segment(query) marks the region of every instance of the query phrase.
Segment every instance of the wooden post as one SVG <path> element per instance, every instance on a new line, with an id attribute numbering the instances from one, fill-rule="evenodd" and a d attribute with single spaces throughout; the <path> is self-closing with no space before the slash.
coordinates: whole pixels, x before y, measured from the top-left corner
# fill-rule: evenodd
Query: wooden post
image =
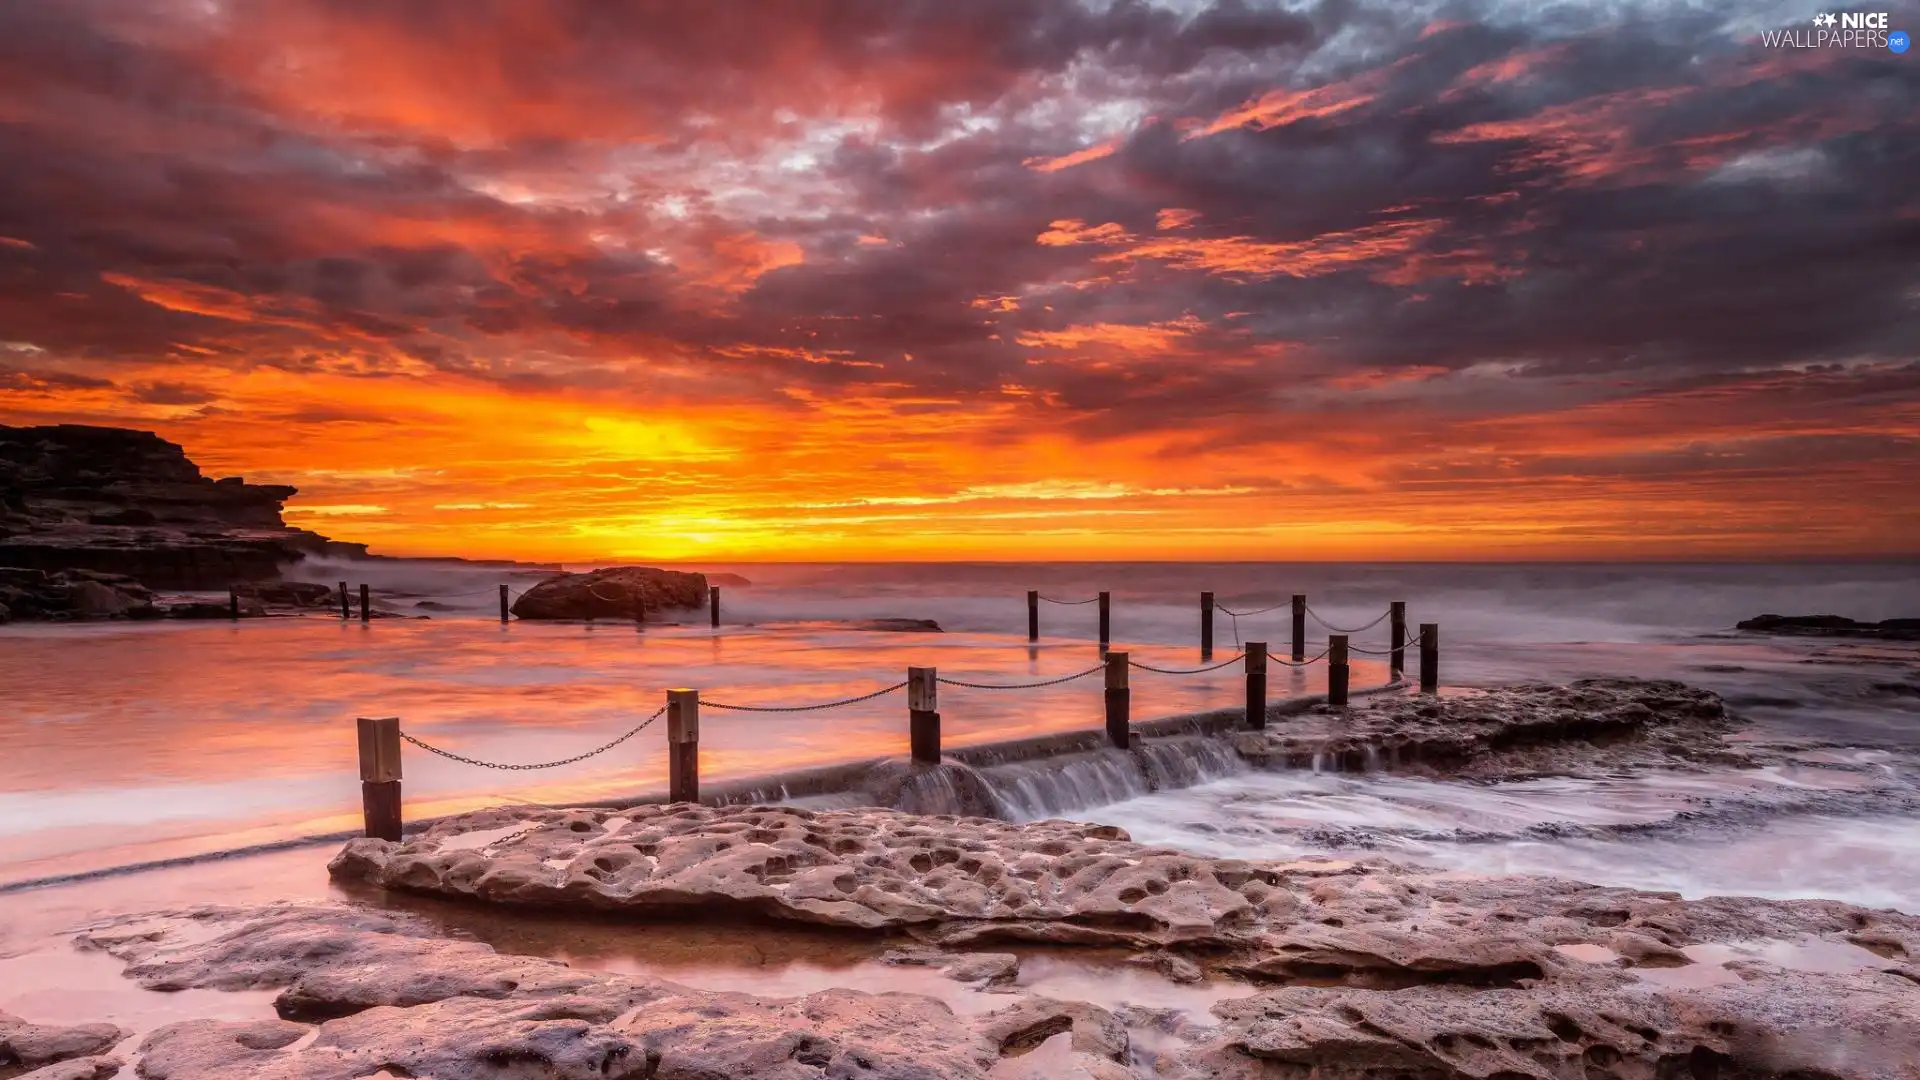
<path id="1" fill-rule="evenodd" d="M 908 701 L 910 713 L 910 750 L 912 760 L 917 763 L 938 764 L 941 759 L 941 742 L 940 717 L 937 711 L 937 669 L 932 667 L 908 667 Z"/>
<path id="2" fill-rule="evenodd" d="M 1306 610 L 1306 595 L 1296 594 L 1291 597 L 1291 628 L 1292 634 L 1290 659 L 1296 664 L 1304 662 Z"/>
<path id="3" fill-rule="evenodd" d="M 364 827 L 365 836 L 398 843 L 401 839 L 402 824 L 401 801 L 402 764 L 399 722 L 398 717 L 376 718 L 357 718 L 360 778 L 362 782 Z"/>
<path id="4" fill-rule="evenodd" d="M 507 624 L 510 620 L 510 594 L 509 585 L 502 582 L 499 586 L 499 616 L 502 624 Z"/>
<path id="5" fill-rule="evenodd" d="M 1110 642 L 1110 593 L 1102 590 L 1098 595 L 1098 631 L 1100 648 L 1104 653 Z"/>
<path id="6" fill-rule="evenodd" d="M 1438 624 L 1420 624 L 1420 691 L 1427 693 L 1437 693 L 1438 685 Z"/>
<path id="7" fill-rule="evenodd" d="M 1248 729 L 1264 729 L 1266 716 L 1268 655 L 1267 642 L 1245 642 L 1246 700 L 1244 722 Z"/>
<path id="8" fill-rule="evenodd" d="M 236 587 L 230 587 L 229 592 L 229 605 L 230 619 L 237 620 L 240 618 L 240 603 Z"/>
<path id="9" fill-rule="evenodd" d="M 1028 590 L 1027 595 L 1027 607 L 1028 641 L 1033 642 L 1039 641 L 1039 595 L 1037 590 Z"/>
<path id="10" fill-rule="evenodd" d="M 1124 652 L 1108 652 L 1105 657 L 1105 698 L 1106 728 L 1111 744 L 1118 749 L 1128 749 L 1131 745 L 1129 670 L 1128 654 Z"/>
<path id="11" fill-rule="evenodd" d="M 1395 601 L 1390 603 L 1390 614 L 1389 621 L 1391 640 L 1390 649 L 1389 682 L 1399 682 L 1404 675 L 1405 663 L 1404 653 L 1406 605 L 1404 601 Z"/>
<path id="12" fill-rule="evenodd" d="M 350 619 L 351 615 L 349 595 L 347 582 L 341 581 L 339 585 L 339 595 L 342 621 Z"/>
<path id="13" fill-rule="evenodd" d="M 1344 706 L 1348 704 L 1349 688 L 1349 642 L 1348 635 L 1341 634 L 1329 636 L 1328 665 L 1328 704 L 1335 706 Z"/>
<path id="14" fill-rule="evenodd" d="M 721 592 L 719 586 L 711 586 L 709 590 L 710 622 L 711 627 L 718 628 L 721 624 Z"/>
<path id="15" fill-rule="evenodd" d="M 370 619 L 370 588 L 368 584 L 362 582 L 359 587 L 360 611 L 360 620 L 367 623 Z"/>
<path id="16" fill-rule="evenodd" d="M 1213 649 L 1214 627 L 1214 592 L 1201 592 L 1201 660 L 1211 660 Z"/>
<path id="17" fill-rule="evenodd" d="M 671 802 L 699 802 L 698 762 L 698 691 L 694 689 L 673 689 L 668 691 L 669 797 Z"/>

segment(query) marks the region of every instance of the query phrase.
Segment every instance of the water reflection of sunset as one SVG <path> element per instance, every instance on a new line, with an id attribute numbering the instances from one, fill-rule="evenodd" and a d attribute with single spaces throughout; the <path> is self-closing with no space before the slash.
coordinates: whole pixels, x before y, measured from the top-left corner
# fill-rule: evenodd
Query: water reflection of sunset
<path id="1" fill-rule="evenodd" d="M 1034 648 L 987 634 L 881 634 L 831 630 L 709 633 L 693 628 L 516 624 L 507 630 L 476 621 L 345 623 L 319 619 L 225 625 L 75 627 L 8 635 L 3 672 L 17 691 L 0 734 L 0 754 L 13 764 L 0 780 L 11 878 L 29 863 L 42 871 L 144 844 L 143 855 L 210 844 L 221 847 L 350 826 L 358 799 L 353 717 L 397 714 L 408 731 L 443 747 L 487 760 L 524 763 L 565 758 L 603 743 L 660 708 L 667 687 L 692 685 L 714 700 L 738 704 L 803 704 L 854 696 L 900 680 L 909 665 L 932 664 L 957 677 L 1009 682 L 1072 673 L 1098 662 L 1090 642 L 1061 642 Z M 702 721 L 702 774 L 713 779 L 752 776 L 809 765 L 905 754 L 906 699 L 897 695 L 829 712 L 791 714 L 709 711 Z M 501 772 L 478 769 L 409 749 L 405 756 L 407 813 L 412 818 L 510 801 L 577 803 L 618 798 L 665 787 L 664 726 L 657 726 L 602 756 L 550 772 Z M 1102 721 L 1098 678 L 1016 695 L 949 689 L 942 704 L 946 742 L 959 745 L 1043 732 L 1098 728 Z M 1142 717 L 1237 705 L 1242 692 L 1229 671 L 1226 678 L 1165 680 L 1135 695 Z M 1324 685 L 1314 678 L 1273 683 L 1276 696 Z M 1161 647 L 1149 652 L 1185 663 L 1192 648 Z"/>

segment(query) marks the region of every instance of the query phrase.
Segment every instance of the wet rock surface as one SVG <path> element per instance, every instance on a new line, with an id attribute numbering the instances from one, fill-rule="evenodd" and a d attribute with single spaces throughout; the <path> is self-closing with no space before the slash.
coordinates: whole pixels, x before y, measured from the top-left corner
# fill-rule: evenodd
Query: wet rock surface
<path id="1" fill-rule="evenodd" d="M 308 555 L 364 556 L 365 545 L 339 543 L 312 532 L 285 526 L 280 509 L 297 490 L 289 486 L 248 484 L 241 477 L 207 479 L 178 445 L 141 430 L 74 425 L 0 428 L 0 566 L 67 574 L 77 571 L 126 575 L 150 589 L 223 590 L 236 581 L 268 580 Z M 15 618 L 39 617 L 16 611 Z"/>
<path id="2" fill-rule="evenodd" d="M 1700 1077 L 1895 1079 L 1920 1071 L 1920 918 L 1824 901 L 1702 900 L 1539 877 L 1478 878 L 1379 864 L 1204 859 L 1148 848 L 1100 826 L 916 817 L 889 812 L 675 806 L 619 812 L 488 811 L 444 824 L 407 846 L 355 840 L 335 862 L 335 874 L 473 899 L 611 912 L 620 920 L 788 918 L 913 939 L 881 959 L 936 968 L 987 993 L 1019 972 L 1017 956 L 976 950 L 1000 941 L 1116 946 L 1192 980 L 1231 978 L 1261 987 L 1250 996 L 1216 1000 L 1208 1017 L 1154 1016 L 1153 1001 L 1115 1011 L 1035 993 L 965 1016 L 931 997 L 840 989 L 777 1000 L 694 989 L 659 979 L 585 971 L 445 937 L 423 918 L 333 904 L 202 910 L 118 920 L 79 939 L 124 961 L 128 976 L 153 989 L 278 989 L 278 1022 L 191 1022 L 156 1031 L 142 1044 L 142 1077 L 508 1077 L 1092 1077 L 1625 1080 Z M 1154 1024 L 1166 1039 L 1137 1044 L 1131 1033 Z"/>
<path id="3" fill-rule="evenodd" d="M 557 961 L 496 955 L 488 946 L 442 938 L 419 919 L 324 903 L 249 909 L 207 908 L 126 918 L 80 936 L 82 947 L 101 949 L 128 963 L 128 974 L 150 988 L 284 989 L 275 1005 L 282 1018 L 247 1021 L 189 1020 L 158 1029 L 141 1042 L 139 1075 L 154 1080 L 257 1078 L 340 1080 L 378 1075 L 467 1080 L 507 1077 L 814 1080 L 825 1077 L 912 1080 L 984 1078 L 1003 1057 L 1019 1055 L 1031 1040 L 1066 1031 L 1076 1041 L 1071 1056 L 1110 1062 L 1127 1051 L 1125 1028 L 1097 1006 L 1027 998 L 977 1016 L 961 1017 L 939 1000 L 918 995 L 835 989 L 780 1000 L 701 990 L 666 981 L 571 969 Z"/>
<path id="4" fill-rule="evenodd" d="M 708 602 L 708 581 L 705 575 L 645 567 L 616 567 L 581 573 L 562 574 L 534 585 L 512 603 L 511 614 L 517 618 L 533 620 L 578 620 L 604 618 L 641 619 L 648 613 L 667 609 L 700 607 Z"/>
<path id="5" fill-rule="evenodd" d="M 1730 746 L 1725 737 L 1742 726 L 1717 695 L 1670 680 L 1585 679 L 1566 684 L 1522 684 L 1447 694 L 1371 698 L 1343 710 L 1321 706 L 1256 731 L 1233 735 L 1234 747 L 1242 757 L 1257 764 L 1294 768 L 1323 767 L 1349 771 L 1382 770 L 1445 775 L 1467 779 L 1498 779 L 1541 774 L 1589 775 L 1634 766 L 1743 766 L 1755 763 L 1745 752 Z"/>
<path id="6" fill-rule="evenodd" d="M 1647 940 L 1640 951 L 1727 940 L 1875 933 L 1880 956 L 1904 959 L 1920 949 L 1920 919 L 1895 913 L 1864 913 L 1831 901 L 1699 900 L 1543 878 L 1468 878 L 1435 871 L 1324 860 L 1272 862 L 1203 858 L 1137 844 L 1113 827 L 1054 821 L 1015 825 L 983 818 L 925 817 L 880 810 L 812 811 L 790 807 L 709 808 L 678 804 L 619 811 L 500 808 L 446 821 L 406 844 L 357 838 L 330 865 L 334 876 L 395 889 L 498 903 L 619 912 L 621 918 L 670 919 L 696 913 L 797 921 L 855 929 L 909 931 L 927 943 L 971 947 L 993 941 L 1113 945 L 1194 955 L 1213 967 L 1279 980 L 1328 979 L 1381 987 L 1429 983 L 1504 984 L 1535 977 L 1560 962 L 1542 951 L 1570 941 L 1601 943 L 1627 931 Z M 463 832 L 479 833 L 483 844 L 462 842 Z"/>
<path id="7" fill-rule="evenodd" d="M 127 1032 L 111 1024 L 99 1023 L 70 1026 L 35 1024 L 6 1012 L 0 1012 L 0 1078 L 28 1075 L 38 1080 L 53 1080 L 57 1077 L 107 1076 L 113 1073 L 99 1071 L 108 1066 L 108 1059 L 98 1057 L 128 1036 Z"/>
<path id="8" fill-rule="evenodd" d="M 1886 640 L 1920 641 L 1920 618 L 1897 618 L 1874 622 L 1862 622 L 1836 615 L 1813 615 L 1783 616 L 1775 614 L 1765 614 L 1736 623 L 1736 628 L 1745 631 L 1770 634 L 1797 636 L 1874 638 Z"/>
<path id="9" fill-rule="evenodd" d="M 155 607 L 152 593 L 135 579 L 122 575 L 80 570 L 50 572 L 36 569 L 0 567 L 0 621 L 25 620 L 137 619 L 158 617 L 164 613 Z"/>

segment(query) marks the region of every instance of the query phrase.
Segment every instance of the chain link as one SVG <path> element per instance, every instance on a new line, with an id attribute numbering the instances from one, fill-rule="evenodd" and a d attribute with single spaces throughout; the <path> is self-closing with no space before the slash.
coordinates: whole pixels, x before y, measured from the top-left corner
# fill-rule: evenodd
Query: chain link
<path id="1" fill-rule="evenodd" d="M 1387 649 L 1375 650 L 1349 645 L 1349 651 L 1365 655 L 1376 656 L 1382 656 L 1389 655 L 1395 651 L 1397 647 L 1389 645 Z M 1402 650 L 1416 645 L 1420 642 L 1419 634 L 1409 636 L 1397 649 Z"/>
<path id="2" fill-rule="evenodd" d="M 815 711 L 840 707 L 870 700 L 904 689 L 909 684 L 903 681 L 860 696 L 817 704 L 798 706 L 755 706 L 719 703 L 700 699 L 699 704 L 704 707 L 733 711 L 772 713 L 789 713 Z"/>
<path id="3" fill-rule="evenodd" d="M 1369 623 L 1356 628 L 1343 628 L 1330 623 L 1323 618 L 1309 605 L 1306 609 L 1307 613 L 1328 630 L 1338 633 L 1351 634 L 1363 632 L 1374 627 L 1389 617 L 1391 613 L 1391 607 Z"/>
<path id="4" fill-rule="evenodd" d="M 1192 669 L 1172 669 L 1157 667 L 1129 659 L 1129 666 L 1156 673 L 1168 675 L 1194 675 L 1218 670 L 1240 661 L 1245 655 L 1244 650 L 1223 662 L 1208 666 Z"/>
<path id="5" fill-rule="evenodd" d="M 1097 596 L 1089 599 L 1077 601 L 1071 601 L 1061 600 L 1041 595 L 1037 599 L 1058 605 L 1067 606 L 1077 606 L 1094 603 L 1101 599 Z"/>
<path id="6" fill-rule="evenodd" d="M 1273 662 L 1289 668 L 1305 668 L 1325 658 L 1331 650 L 1323 650 L 1323 652 L 1305 660 L 1296 662 L 1284 659 L 1268 650 L 1268 659 Z"/>
<path id="7" fill-rule="evenodd" d="M 666 711 L 665 705 L 632 729 L 598 748 L 570 758 L 538 764 L 515 764 L 490 762 L 455 753 L 432 745 L 403 731 L 399 735 L 403 740 L 431 753 L 465 764 L 504 771 L 519 771 L 540 770 L 568 765 L 594 757 L 631 739 L 660 718 Z"/>
<path id="8" fill-rule="evenodd" d="M 1288 606 L 1288 604 L 1277 604 L 1268 607 L 1246 611 L 1235 611 L 1222 605 L 1216 605 L 1217 610 L 1232 617 L 1243 617 L 1267 613 Z"/>
<path id="9" fill-rule="evenodd" d="M 1031 683 L 1017 684 L 998 684 L 970 682 L 940 677 L 936 679 L 939 683 L 972 689 L 991 690 L 1012 690 L 1037 688 L 1057 685 L 1076 680 L 1104 670 L 1106 666 L 1104 663 L 1095 667 L 1070 675 L 1054 679 Z"/>

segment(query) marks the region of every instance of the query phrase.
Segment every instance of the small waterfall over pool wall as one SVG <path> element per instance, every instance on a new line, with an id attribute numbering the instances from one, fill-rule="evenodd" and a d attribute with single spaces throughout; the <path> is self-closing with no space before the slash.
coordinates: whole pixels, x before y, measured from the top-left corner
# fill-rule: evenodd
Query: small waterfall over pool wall
<path id="1" fill-rule="evenodd" d="M 1036 820 L 1130 799 L 1157 791 L 1188 787 L 1245 770 L 1245 765 L 1227 742 L 1202 736 L 1145 741 L 1128 751 L 1111 749 L 985 767 L 979 773 L 1000 804 L 1000 816 L 1016 821 Z"/>
<path id="2" fill-rule="evenodd" d="M 904 758 L 875 762 L 859 779 L 854 787 L 796 797 L 759 791 L 747 793 L 747 801 L 773 799 L 813 809 L 841 809 L 862 806 L 879 806 L 927 815 L 987 816 L 1018 822 L 1055 817 L 1162 791 L 1186 788 L 1247 770 L 1247 766 L 1226 741 L 1203 736 L 1183 736 L 1142 741 L 1131 750 L 1099 749 L 995 763 L 976 754 L 974 764 L 950 758 L 937 765 L 918 764 Z"/>

